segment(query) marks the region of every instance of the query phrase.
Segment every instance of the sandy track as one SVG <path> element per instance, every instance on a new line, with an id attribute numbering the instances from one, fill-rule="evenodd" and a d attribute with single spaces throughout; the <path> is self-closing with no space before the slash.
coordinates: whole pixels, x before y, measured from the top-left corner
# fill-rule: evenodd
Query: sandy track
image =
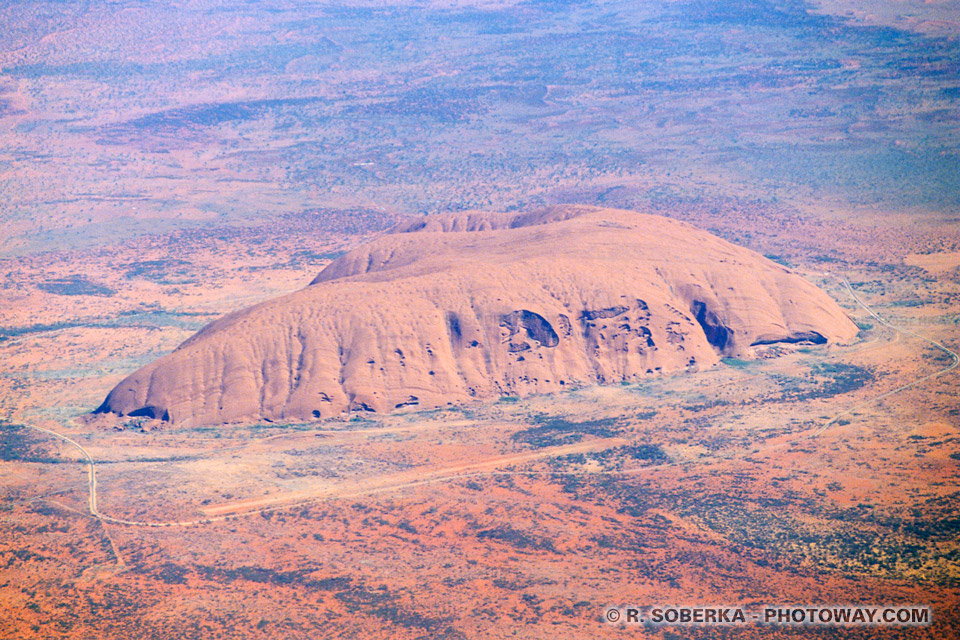
<path id="1" fill-rule="evenodd" d="M 351 497 L 374 494 L 384 491 L 392 491 L 481 474 L 490 470 L 557 456 L 600 451 L 613 447 L 628 444 L 625 439 L 611 438 L 542 449 L 534 452 L 501 456 L 479 461 L 434 469 L 416 468 L 393 474 L 368 478 L 354 482 L 332 484 L 328 486 L 208 507 L 202 510 L 206 516 L 234 515 L 294 504 L 299 504 L 319 499 Z"/>

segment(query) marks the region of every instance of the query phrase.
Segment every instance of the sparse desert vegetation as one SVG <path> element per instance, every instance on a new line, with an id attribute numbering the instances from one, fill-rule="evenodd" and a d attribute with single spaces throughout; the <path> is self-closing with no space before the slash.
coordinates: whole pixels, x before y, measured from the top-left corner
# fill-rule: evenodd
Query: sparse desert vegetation
<path id="1" fill-rule="evenodd" d="M 960 151 L 957 144 L 960 47 L 956 2 L 742 0 L 658 2 L 251 2 L 247 0 L 95 3 L 28 0 L 0 8 L 0 638 L 586 638 L 952 638 L 960 625 L 958 523 L 960 516 L 960 384 L 950 353 L 960 351 Z M 388 414 L 354 410 L 331 418 L 180 427 L 141 416 L 124 416 L 108 426 L 85 420 L 112 387 L 223 315 L 306 287 L 324 267 L 393 225 L 420 215 L 472 210 L 521 212 L 564 203 L 628 209 L 679 219 L 789 267 L 835 299 L 861 330 L 852 344 L 765 344 L 689 373 L 454 404 L 429 410 L 410 404 Z M 934 620 L 926 627 L 619 627 L 602 622 L 605 606 L 619 604 L 927 604 Z M 63 434 L 88 452 L 96 470 L 96 506 L 91 511 L 89 466 L 77 447 L 35 427 Z"/>

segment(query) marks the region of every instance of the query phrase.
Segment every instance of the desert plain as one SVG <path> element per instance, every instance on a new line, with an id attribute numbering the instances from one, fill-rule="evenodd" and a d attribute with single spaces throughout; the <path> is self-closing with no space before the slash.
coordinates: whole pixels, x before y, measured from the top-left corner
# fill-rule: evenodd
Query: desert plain
<path id="1" fill-rule="evenodd" d="M 960 50 L 953 2 L 664 2 L 264 3 L 192 1 L 167 6 L 125 0 L 114 4 L 23 2 L 0 7 L 0 471 L 0 638 L 951 638 L 960 626 L 960 377 L 960 160 L 957 150 Z M 857 327 L 848 341 L 764 344 L 687 370 L 569 388 L 372 412 L 357 407 L 329 416 L 184 425 L 143 416 L 91 415 L 116 385 L 226 314 L 303 290 L 324 268 L 398 224 L 459 211 L 521 212 L 573 205 L 612 208 L 672 218 L 765 257 L 825 292 Z M 625 626 L 603 621 L 612 605 L 929 605 L 933 621 L 925 626 Z"/>

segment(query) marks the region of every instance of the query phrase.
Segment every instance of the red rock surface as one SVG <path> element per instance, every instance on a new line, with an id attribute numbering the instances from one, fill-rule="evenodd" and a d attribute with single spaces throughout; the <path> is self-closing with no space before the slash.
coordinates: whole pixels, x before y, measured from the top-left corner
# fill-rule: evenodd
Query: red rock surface
<path id="1" fill-rule="evenodd" d="M 124 415 L 149 415 L 189 426 L 241 421 L 321 418 L 352 410 L 387 411 L 406 406 L 430 407 L 495 396 L 553 392 L 585 383 L 621 381 L 715 364 L 721 356 L 748 356 L 755 344 L 785 341 L 845 342 L 857 334 L 857 328 L 831 299 L 801 277 L 751 251 L 736 246 L 682 222 L 628 211 L 582 207 L 563 207 L 523 214 L 458 213 L 405 224 L 333 262 L 305 289 L 229 315 L 207 326 L 172 353 L 130 375 L 111 392 L 100 409 Z"/>

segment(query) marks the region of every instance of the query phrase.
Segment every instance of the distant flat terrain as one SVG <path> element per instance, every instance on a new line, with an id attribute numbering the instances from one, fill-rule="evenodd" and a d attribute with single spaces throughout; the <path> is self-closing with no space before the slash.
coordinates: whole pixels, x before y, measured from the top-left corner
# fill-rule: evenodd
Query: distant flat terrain
<path id="1" fill-rule="evenodd" d="M 960 624 L 957 593 L 960 508 L 960 385 L 953 354 L 960 352 L 960 48 L 955 0 L 780 0 L 367 2 L 22 0 L 0 8 L 0 639 L 66 638 L 571 638 L 952 638 Z M 442 226 L 442 212 L 499 211 L 506 215 L 571 204 L 635 210 L 687 223 L 815 286 L 857 324 L 849 342 L 760 344 L 748 354 L 718 352 L 697 371 L 517 392 L 428 410 L 400 398 L 386 415 L 355 409 L 333 417 L 277 418 L 224 426 L 184 426 L 126 414 L 107 427 L 86 418 L 120 382 L 228 314 L 303 290 L 326 268 L 340 275 L 378 234 L 396 225 Z M 681 604 L 927 604 L 934 622 L 923 628 L 622 628 L 602 622 L 605 606 Z M 522 315 L 503 310 L 533 352 Z"/>

